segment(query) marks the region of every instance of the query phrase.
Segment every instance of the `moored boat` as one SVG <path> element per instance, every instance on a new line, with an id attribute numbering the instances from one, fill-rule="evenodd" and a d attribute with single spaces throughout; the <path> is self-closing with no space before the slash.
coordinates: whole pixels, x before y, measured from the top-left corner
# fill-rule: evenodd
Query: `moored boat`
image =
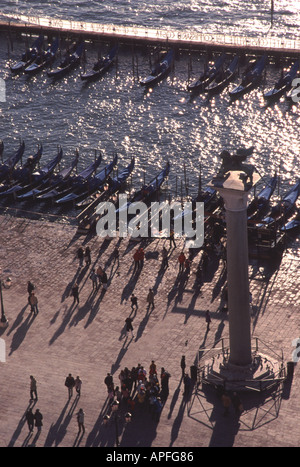
<path id="1" fill-rule="evenodd" d="M 201 74 L 199 78 L 191 83 L 187 86 L 188 90 L 193 92 L 204 91 L 205 88 L 215 79 L 217 75 L 220 71 L 223 66 L 226 56 L 227 55 L 223 54 L 215 60 L 214 64 L 210 66 Z"/>
<path id="2" fill-rule="evenodd" d="M 264 55 L 258 59 L 257 59 L 255 63 L 251 65 L 251 69 L 247 71 L 244 75 L 240 84 L 232 89 L 234 90 L 229 91 L 229 94 L 232 99 L 237 98 L 249 92 L 257 86 L 258 86 L 262 78 L 267 62 L 267 55 Z"/>
<path id="3" fill-rule="evenodd" d="M 24 73 L 30 75 L 36 74 L 44 68 L 50 66 L 53 62 L 54 60 L 59 47 L 59 40 L 55 39 L 52 44 L 48 47 L 48 49 L 41 53 L 29 66 L 24 69 Z"/>
<path id="4" fill-rule="evenodd" d="M 239 63 L 239 56 L 235 56 L 224 72 L 223 72 L 222 68 L 216 75 L 216 76 L 212 82 L 206 87 L 205 87 L 204 91 L 209 93 L 210 95 L 219 93 L 225 89 L 234 78 L 237 72 Z"/>
<path id="5" fill-rule="evenodd" d="M 109 52 L 108 54 L 100 58 L 94 65 L 91 71 L 83 74 L 81 74 L 81 79 L 84 81 L 89 81 L 94 80 L 102 76 L 113 64 L 117 55 L 118 50 L 118 46 L 114 46 Z"/>
<path id="6" fill-rule="evenodd" d="M 10 66 L 11 71 L 14 73 L 19 73 L 25 69 L 27 67 L 36 59 L 40 52 L 41 51 L 44 40 L 44 36 L 40 35 L 34 42 L 30 48 L 26 50 L 22 56 L 20 61 L 19 61 L 15 64 Z"/>
<path id="7" fill-rule="evenodd" d="M 165 78 L 170 71 L 171 71 L 174 60 L 174 52 L 171 48 L 167 53 L 163 55 L 153 68 L 150 74 L 145 78 L 141 80 L 140 81 L 140 85 L 145 86 L 149 86 L 157 84 L 160 81 Z"/>
<path id="8" fill-rule="evenodd" d="M 277 173 L 269 181 L 265 187 L 257 194 L 250 203 L 248 207 L 247 212 L 248 220 L 255 220 L 259 219 L 263 215 L 265 215 L 269 207 L 270 199 L 276 187 L 278 180 Z"/>
<path id="9" fill-rule="evenodd" d="M 23 140 L 20 144 L 18 149 L 15 154 L 11 155 L 5 162 L 0 164 L 0 181 L 4 181 L 7 177 L 11 176 L 14 168 L 17 164 L 22 158 L 25 150 L 25 144 Z M 4 145 L 2 141 L 1 152 L 1 159 L 3 156 Z"/>
<path id="10" fill-rule="evenodd" d="M 279 98 L 286 92 L 291 88 L 293 80 L 295 79 L 299 70 L 299 64 L 300 64 L 299 60 L 295 60 L 297 61 L 292 65 L 290 69 L 285 75 L 280 78 L 272 89 L 265 92 L 263 97 L 267 100 L 274 100 Z"/>
<path id="11" fill-rule="evenodd" d="M 84 51 L 84 42 L 81 41 L 75 45 L 74 49 L 71 53 L 67 53 L 62 63 L 56 68 L 47 72 L 48 77 L 55 78 L 60 78 L 64 76 L 70 71 L 74 69 L 75 67 L 79 65 L 81 58 L 82 55 Z"/>

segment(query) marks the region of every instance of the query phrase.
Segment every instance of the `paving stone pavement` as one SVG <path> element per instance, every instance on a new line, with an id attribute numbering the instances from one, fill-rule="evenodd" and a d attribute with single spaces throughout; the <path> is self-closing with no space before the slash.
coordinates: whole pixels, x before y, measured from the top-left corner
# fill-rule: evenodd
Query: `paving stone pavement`
<path id="1" fill-rule="evenodd" d="M 178 276 L 177 258 L 181 247 L 180 242 L 172 252 L 169 267 L 163 274 L 159 274 L 162 247 L 167 241 L 157 238 L 145 246 L 146 257 L 144 267 L 136 279 L 132 280 L 133 266 L 132 256 L 138 244 L 127 240 L 91 238 L 76 235 L 76 229 L 74 225 L 20 219 L 3 215 L 0 219 L 0 264 L 2 268 L 2 279 L 11 276 L 13 284 L 9 290 L 3 289 L 3 303 L 9 326 L 0 331 L 1 344 L 5 343 L 5 362 L 0 362 L 1 386 L 0 411 L 0 447 L 36 446 L 41 447 L 101 446 L 113 447 L 116 440 L 115 422 L 111 419 L 106 427 L 102 421 L 107 407 L 107 393 L 104 381 L 107 372 L 112 372 L 116 384 L 121 369 L 142 364 L 147 370 L 154 359 L 159 370 L 163 366 L 171 375 L 169 396 L 164 406 L 158 424 L 137 406 L 130 424 L 124 425 L 124 409 L 117 420 L 120 445 L 130 447 L 192 448 L 214 446 L 256 447 L 261 446 L 295 447 L 300 445 L 300 429 L 297 415 L 300 409 L 299 392 L 300 371 L 296 363 L 292 384 L 273 394 L 257 395 L 241 395 L 245 412 L 238 418 L 231 409 L 229 416 L 224 417 L 220 401 L 212 391 L 199 387 L 186 402 L 183 396 L 180 362 L 182 354 L 186 357 L 187 369 L 196 362 L 199 350 L 211 348 L 219 338 L 228 336 L 228 319 L 220 310 L 220 293 L 225 280 L 223 264 L 213 258 L 201 289 L 195 288 L 195 272 L 200 256 L 194 258 L 189 278 L 183 288 Z M 252 333 L 278 353 L 283 352 L 285 361 L 291 361 L 294 349 L 292 341 L 300 336 L 300 295 L 299 284 L 300 272 L 299 239 L 295 239 L 287 249 L 277 270 L 269 267 L 258 270 L 254 263 L 249 267 L 250 283 L 253 300 Z M 79 269 L 76 250 L 81 244 L 91 246 L 93 264 L 104 266 L 111 282 L 103 297 L 100 292 L 93 295 L 89 273 L 85 268 Z M 37 379 L 38 401 L 31 405 L 34 409 L 39 408 L 44 417 L 42 431 L 29 434 L 24 414 L 29 405 L 29 375 Z M 65 378 L 69 372 L 83 380 L 81 397 L 68 400 Z M 131 313 L 130 296 L 133 291 L 138 298 L 139 307 L 133 319 L 134 337 L 125 338 L 124 321 Z M 33 317 L 27 304 L 27 280 L 33 280 L 39 302 L 39 315 Z M 80 306 L 72 306 L 73 300 L 69 295 L 71 286 L 76 279 L 80 284 Z M 78 438 L 76 416 L 80 407 L 85 411 L 85 434 Z M 146 297 L 150 286 L 156 291 L 154 310 L 147 311 Z M 206 332 L 205 312 L 210 309 L 212 321 L 210 330 Z M 114 257 L 115 246 L 119 246 L 119 261 Z"/>

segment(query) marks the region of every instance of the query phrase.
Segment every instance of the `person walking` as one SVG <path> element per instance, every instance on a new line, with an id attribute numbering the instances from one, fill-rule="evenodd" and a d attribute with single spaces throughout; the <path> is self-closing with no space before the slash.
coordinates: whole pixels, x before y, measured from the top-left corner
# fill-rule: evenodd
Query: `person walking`
<path id="1" fill-rule="evenodd" d="M 91 251 L 89 246 L 87 246 L 84 253 L 84 256 L 86 267 L 89 267 L 91 264 Z"/>
<path id="2" fill-rule="evenodd" d="M 77 376 L 75 380 L 75 384 L 74 385 L 76 392 L 78 396 L 79 398 L 81 394 L 81 390 L 82 382 L 79 376 Z"/>
<path id="3" fill-rule="evenodd" d="M 138 256 L 138 268 L 141 269 L 143 268 L 145 255 L 144 250 L 141 246 L 139 249 Z"/>
<path id="4" fill-rule="evenodd" d="M 38 400 L 37 391 L 37 382 L 34 376 L 30 375 L 30 401 L 36 401 Z"/>
<path id="5" fill-rule="evenodd" d="M 97 291 L 98 289 L 98 279 L 95 269 L 92 269 L 92 270 L 89 277 L 91 279 L 92 283 L 92 289 L 93 291 Z"/>
<path id="6" fill-rule="evenodd" d="M 206 311 L 206 316 L 205 314 L 206 318 L 207 328 L 207 333 L 210 329 L 210 327 L 211 319 L 209 310 Z"/>
<path id="7" fill-rule="evenodd" d="M 74 297 L 73 303 L 74 305 L 77 301 L 77 304 L 79 304 L 79 287 L 77 283 L 76 282 L 72 288 L 72 293 L 73 299 Z"/>
<path id="8" fill-rule="evenodd" d="M 75 385 L 75 380 L 71 373 L 66 378 L 65 383 L 65 385 L 68 389 L 69 400 L 73 395 L 73 389 Z"/>
<path id="9" fill-rule="evenodd" d="M 130 331 L 131 333 L 132 338 L 134 337 L 133 332 L 133 328 L 132 323 L 133 319 L 129 317 L 128 318 L 127 317 L 125 321 L 126 327 L 126 336 L 127 338 Z"/>
<path id="10" fill-rule="evenodd" d="M 36 428 L 37 426 L 38 432 L 39 430 L 40 432 L 43 425 L 42 419 L 43 421 L 43 416 L 39 409 L 36 409 L 34 416 L 35 424 Z"/>
<path id="11" fill-rule="evenodd" d="M 166 400 L 169 394 L 169 380 L 171 376 L 164 368 L 163 366 L 161 369 L 161 393 L 160 393 L 162 400 Z"/>
<path id="12" fill-rule="evenodd" d="M 132 292 L 131 299 L 131 307 L 132 311 L 137 311 L 138 309 L 138 300 L 136 296 Z"/>
<path id="13" fill-rule="evenodd" d="M 37 315 L 39 311 L 38 308 L 38 301 L 37 297 L 36 297 L 34 292 L 32 291 L 31 293 L 29 302 L 31 307 L 31 312 L 35 315 Z"/>
<path id="14" fill-rule="evenodd" d="M 107 290 L 108 284 L 108 279 L 107 275 L 105 271 L 103 271 L 101 277 L 101 282 L 104 290 Z"/>
<path id="15" fill-rule="evenodd" d="M 25 417 L 28 425 L 28 428 L 30 432 L 33 431 L 34 425 L 34 415 L 32 411 L 32 407 L 31 409 L 30 407 L 26 413 Z"/>
<path id="16" fill-rule="evenodd" d="M 78 436 L 83 430 L 83 434 L 85 433 L 85 429 L 84 422 L 85 414 L 82 408 L 80 408 L 77 414 L 78 432 Z"/>
<path id="17" fill-rule="evenodd" d="M 133 275 L 139 268 L 139 249 L 137 249 L 134 254 L 133 257 L 134 262 L 134 266 Z"/>
<path id="18" fill-rule="evenodd" d="M 108 392 L 112 386 L 113 389 L 114 387 L 113 376 L 109 373 L 107 373 L 106 378 L 105 376 L 104 382 L 107 387 Z"/>
<path id="19" fill-rule="evenodd" d="M 169 243 L 170 241 L 170 249 L 172 246 L 172 244 L 175 249 L 176 247 L 176 245 L 174 235 L 174 231 L 172 230 L 170 230 Z"/>
<path id="20" fill-rule="evenodd" d="M 79 260 L 79 267 L 82 267 L 83 263 L 84 255 L 84 251 L 82 247 L 79 247 L 77 251 L 77 257 Z"/>
<path id="21" fill-rule="evenodd" d="M 184 354 L 181 359 L 181 363 L 180 364 L 182 372 L 182 378 L 184 378 L 186 365 L 185 358 Z"/>
<path id="22" fill-rule="evenodd" d="M 30 305 L 30 300 L 31 294 L 34 290 L 35 288 L 34 284 L 30 281 L 28 281 L 27 286 L 28 298 L 28 302 Z"/>
<path id="23" fill-rule="evenodd" d="M 148 310 L 150 309 L 150 306 L 152 306 L 152 311 L 155 307 L 154 300 L 154 294 L 153 289 L 149 288 L 149 291 L 147 296 Z"/>
<path id="24" fill-rule="evenodd" d="M 162 255 L 162 268 L 164 269 L 169 267 L 168 260 L 168 252 L 166 248 L 164 247 L 163 246 Z"/>
<path id="25" fill-rule="evenodd" d="M 181 252 L 178 258 L 179 266 L 179 273 L 182 273 L 184 271 L 184 267 L 186 259 L 186 258 L 183 252 Z"/>

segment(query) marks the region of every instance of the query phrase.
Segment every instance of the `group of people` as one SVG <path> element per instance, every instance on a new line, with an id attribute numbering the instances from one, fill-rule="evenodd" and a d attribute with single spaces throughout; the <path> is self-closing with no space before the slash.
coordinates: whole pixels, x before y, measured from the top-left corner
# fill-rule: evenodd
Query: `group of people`
<path id="1" fill-rule="evenodd" d="M 147 407 L 152 415 L 155 421 L 158 421 L 163 405 L 167 398 L 169 393 L 169 378 L 172 376 L 162 367 L 159 375 L 155 362 L 152 360 L 148 371 L 140 363 L 135 367 L 130 370 L 126 367 L 122 370 L 118 376 L 118 383 L 114 382 L 113 376 L 108 372 L 105 378 L 104 382 L 107 388 L 109 407 L 116 401 L 123 404 L 124 408 L 133 415 L 137 404 L 141 407 Z"/>

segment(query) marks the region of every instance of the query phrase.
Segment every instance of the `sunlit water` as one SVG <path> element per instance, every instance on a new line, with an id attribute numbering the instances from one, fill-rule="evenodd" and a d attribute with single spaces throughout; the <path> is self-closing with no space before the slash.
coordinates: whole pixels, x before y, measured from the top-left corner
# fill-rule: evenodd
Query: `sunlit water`
<path id="1" fill-rule="evenodd" d="M 119 52 L 118 66 L 111 69 L 103 79 L 87 85 L 80 80 L 80 72 L 91 67 L 99 54 L 107 50 L 107 44 L 87 45 L 86 60 L 79 69 L 54 84 L 44 72 L 35 77 L 11 76 L 9 61 L 17 61 L 25 47 L 24 41 L 14 42 L 14 47 L 8 56 L 8 39 L 2 36 L 0 48 L 0 75 L 6 82 L 7 103 L 0 103 L 0 138 L 4 139 L 6 156 L 16 149 L 20 137 L 25 139 L 27 156 L 34 151 L 38 143 L 43 143 L 44 155 L 42 160 L 47 161 L 56 155 L 57 145 L 61 145 L 64 151 L 63 167 L 69 165 L 77 147 L 80 153 L 79 171 L 93 160 L 96 149 L 102 151 L 106 162 L 117 152 L 119 156 L 119 169 L 127 165 L 133 155 L 137 158 L 133 180 L 134 185 L 139 188 L 144 180 L 149 181 L 169 159 L 172 164 L 167 190 L 173 197 L 197 192 L 201 164 L 202 184 L 209 181 L 220 165 L 219 153 L 224 149 L 232 150 L 241 146 L 255 146 L 252 160 L 265 181 L 277 170 L 282 175 L 281 195 L 299 174 L 299 105 L 289 105 L 284 97 L 273 106 L 266 107 L 262 94 L 264 89 L 271 87 L 280 75 L 281 69 L 272 64 L 268 66 L 265 80 L 262 85 L 232 104 L 227 89 L 220 95 L 208 100 L 206 95 L 200 95 L 192 99 L 187 90 L 187 82 L 203 70 L 205 57 L 194 53 L 190 58 L 183 52 L 176 58 L 174 72 L 152 90 L 146 93 L 137 80 L 150 73 L 149 55 L 137 49 L 122 47 Z M 47 1 L 1 1 L 1 11 L 108 23 L 194 30 L 251 35 L 272 34 L 277 37 L 295 37 L 300 20 L 299 2 L 291 1 L 275 2 L 274 26 L 270 32 L 270 1 L 174 1 L 158 0 L 154 2 L 122 1 L 83 1 L 45 2 Z"/>

